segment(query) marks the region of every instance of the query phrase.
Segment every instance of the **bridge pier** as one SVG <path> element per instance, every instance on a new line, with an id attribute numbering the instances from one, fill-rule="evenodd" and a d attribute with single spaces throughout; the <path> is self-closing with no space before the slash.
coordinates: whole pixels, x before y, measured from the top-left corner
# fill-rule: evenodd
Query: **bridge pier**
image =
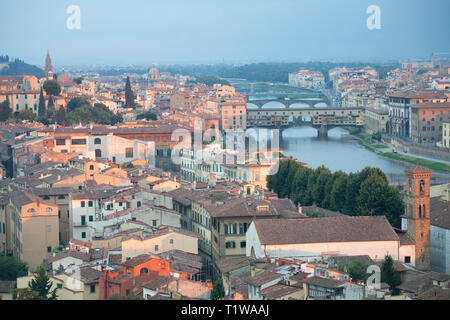
<path id="1" fill-rule="evenodd" d="M 321 137 L 328 137 L 328 126 L 324 125 L 320 125 L 317 129 L 318 131 L 318 135 L 319 139 Z"/>

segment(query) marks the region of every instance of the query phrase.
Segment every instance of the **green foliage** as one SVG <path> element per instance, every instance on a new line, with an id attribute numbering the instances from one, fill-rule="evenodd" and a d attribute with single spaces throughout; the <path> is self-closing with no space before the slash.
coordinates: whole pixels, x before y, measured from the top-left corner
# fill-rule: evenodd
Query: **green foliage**
<path id="1" fill-rule="evenodd" d="M 147 112 L 137 115 L 136 119 L 139 120 L 145 119 L 148 120 L 157 120 L 157 115 L 154 113 L 150 111 L 147 111 Z"/>
<path id="2" fill-rule="evenodd" d="M 59 253 L 63 251 L 64 251 L 65 247 L 61 245 L 60 245 L 56 247 L 52 250 L 52 253 Z"/>
<path id="3" fill-rule="evenodd" d="M 46 80 L 43 85 L 43 89 L 46 91 L 47 95 L 58 96 L 61 92 L 61 88 L 59 84 L 56 80 Z"/>
<path id="4" fill-rule="evenodd" d="M 338 269 L 340 271 L 349 273 L 352 279 L 352 281 L 356 282 L 361 281 L 366 282 L 369 275 L 367 272 L 367 268 L 368 266 L 364 264 L 357 260 L 352 260 L 351 262 L 346 265 L 340 265 Z"/>
<path id="5" fill-rule="evenodd" d="M 214 282 L 213 289 L 211 292 L 210 300 L 221 300 L 224 298 L 225 294 L 223 283 L 222 279 L 219 279 Z"/>
<path id="6" fill-rule="evenodd" d="M 10 118 L 12 114 L 12 110 L 11 110 L 9 101 L 8 99 L 1 103 L 0 104 L 0 121 L 3 122 L 9 119 Z"/>
<path id="7" fill-rule="evenodd" d="M 83 78 L 82 77 L 78 77 L 76 78 L 72 81 L 76 84 L 81 84 L 83 80 Z"/>
<path id="8" fill-rule="evenodd" d="M 215 84 L 227 85 L 231 85 L 230 84 L 227 80 L 220 79 L 214 76 L 208 75 L 197 75 L 195 76 L 196 80 L 189 80 L 185 83 L 187 84 L 194 83 L 201 83 L 211 87 Z"/>
<path id="9" fill-rule="evenodd" d="M 400 273 L 394 269 L 393 262 L 393 258 L 392 260 L 391 256 L 386 256 L 382 264 L 381 271 L 381 282 L 384 282 L 389 285 L 390 290 L 393 295 L 397 295 L 399 291 L 396 287 L 400 285 L 402 283 Z"/>
<path id="10" fill-rule="evenodd" d="M 123 169 L 124 168 L 134 168 L 134 166 L 131 162 L 128 162 L 124 163 L 121 165 Z"/>
<path id="11" fill-rule="evenodd" d="M 43 88 L 42 90 L 41 88 L 40 93 L 38 108 L 38 115 L 40 119 L 44 118 L 46 115 L 46 108 L 45 101 L 43 93 Z"/>
<path id="12" fill-rule="evenodd" d="M 382 137 L 381 132 L 377 131 L 379 132 L 374 133 L 371 138 L 374 140 L 378 141 L 382 141 L 381 140 Z"/>
<path id="13" fill-rule="evenodd" d="M 38 292 L 34 291 L 29 288 L 17 288 L 12 290 L 13 299 L 16 300 L 42 300 L 39 296 Z"/>
<path id="14" fill-rule="evenodd" d="M 379 168 L 366 168 L 359 172 L 347 174 L 341 171 L 331 173 L 329 169 L 323 166 L 316 169 L 305 168 L 295 161 L 288 158 L 280 161 L 278 172 L 274 175 L 267 176 L 267 187 L 277 193 L 280 198 L 288 197 L 296 203 L 307 207 L 315 204 L 320 207 L 331 210 L 338 211 L 350 216 L 384 215 L 394 227 L 400 227 L 400 216 L 404 210 L 404 204 L 399 192 L 393 187 L 389 186 L 386 176 Z"/>
<path id="15" fill-rule="evenodd" d="M 56 115 L 56 120 L 57 124 L 64 126 L 66 125 L 67 121 L 66 116 L 66 112 L 64 107 L 60 107 L 57 112 Z"/>
<path id="16" fill-rule="evenodd" d="M 20 111 L 17 115 L 17 119 L 21 121 L 25 120 L 32 121 L 34 120 L 34 114 L 32 110 L 28 109 L 29 110 L 24 110 Z"/>
<path id="17" fill-rule="evenodd" d="M 89 101 L 87 99 L 83 98 L 75 97 L 77 98 L 72 98 L 67 104 L 67 111 L 69 112 L 73 111 L 83 105 L 91 105 Z"/>
<path id="18" fill-rule="evenodd" d="M 57 296 L 56 294 L 57 288 L 51 290 L 52 282 L 49 278 L 45 270 L 42 266 L 39 266 L 36 276 L 27 284 L 30 289 L 38 294 L 39 300 L 56 300 Z"/>
<path id="19" fill-rule="evenodd" d="M 103 104 L 97 102 L 93 107 L 86 99 L 80 98 L 74 98 L 69 101 L 67 108 L 68 111 L 65 116 L 66 124 L 87 123 L 94 122 L 100 124 L 113 125 L 119 122 L 123 121 L 121 114 L 115 114 L 110 110 Z"/>
<path id="20" fill-rule="evenodd" d="M 125 90 L 125 94 L 126 106 L 129 107 L 135 107 L 135 96 L 132 90 L 129 77 L 127 77 L 126 81 Z"/>
<path id="21" fill-rule="evenodd" d="M 0 70 L 0 76 L 5 75 L 22 75 L 24 74 L 36 76 L 37 78 L 41 78 L 45 76 L 45 72 L 41 69 L 33 65 L 28 64 L 23 61 L 19 59 L 15 59 L 14 61 L 9 62 L 8 66 Z M 8 62 L 10 57 L 6 56 L 3 58 L 4 62 Z M 6 61 L 6 57 L 7 57 L 8 61 Z"/>
<path id="22" fill-rule="evenodd" d="M 22 262 L 13 257 L 9 256 L 0 255 L 0 281 L 15 281 L 19 277 L 26 276 L 28 273 L 28 265 L 24 262 Z"/>

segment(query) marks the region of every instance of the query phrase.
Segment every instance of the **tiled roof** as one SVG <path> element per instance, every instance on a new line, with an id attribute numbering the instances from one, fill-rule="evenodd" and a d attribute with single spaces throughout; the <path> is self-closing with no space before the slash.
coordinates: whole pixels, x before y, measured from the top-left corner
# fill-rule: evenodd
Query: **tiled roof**
<path id="1" fill-rule="evenodd" d="M 301 288 L 300 288 L 288 286 L 281 284 L 276 284 L 272 286 L 271 286 L 260 291 L 260 294 L 266 298 L 268 300 L 274 300 L 278 298 L 281 298 L 290 294 L 292 294 L 301 290 L 303 289 Z"/>
<path id="2" fill-rule="evenodd" d="M 410 173 L 430 173 L 433 171 L 429 169 L 419 165 L 416 165 L 418 166 L 411 167 L 405 170 L 405 172 Z"/>
<path id="3" fill-rule="evenodd" d="M 309 243 L 334 242 L 376 241 L 394 241 L 399 239 L 392 227 L 384 216 L 343 216 L 341 217 L 333 217 L 310 219 L 256 219 L 254 222 L 259 238 L 261 244 L 286 244 Z"/>
<path id="4" fill-rule="evenodd" d="M 166 276 L 159 276 L 143 284 L 142 287 L 147 288 L 152 290 L 156 290 L 162 288 L 160 287 L 168 286 L 168 285 L 170 281 L 170 277 Z"/>
<path id="5" fill-rule="evenodd" d="M 332 279 L 325 278 L 314 276 L 305 279 L 304 282 L 311 285 L 327 288 L 333 289 L 344 285 L 344 282 Z"/>
<path id="6" fill-rule="evenodd" d="M 277 279 L 281 280 L 282 276 L 282 275 L 272 271 L 267 271 L 267 270 L 262 272 L 247 279 L 247 283 L 256 287 L 258 287 L 264 284 L 268 283 Z"/>
<path id="7" fill-rule="evenodd" d="M 226 273 L 232 271 L 249 266 L 250 266 L 250 261 L 248 257 L 229 257 L 231 258 L 226 258 L 220 259 L 217 263 L 218 268 L 219 268 L 222 273 Z"/>
<path id="8" fill-rule="evenodd" d="M 449 202 L 444 200 L 440 199 L 440 197 L 435 197 L 430 199 L 430 223 L 432 226 L 439 227 L 445 229 L 450 230 L 450 215 Z"/>

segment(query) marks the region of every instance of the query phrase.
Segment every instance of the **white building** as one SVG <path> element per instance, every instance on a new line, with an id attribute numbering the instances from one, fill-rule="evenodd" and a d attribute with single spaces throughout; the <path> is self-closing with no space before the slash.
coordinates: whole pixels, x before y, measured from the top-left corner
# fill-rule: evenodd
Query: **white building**
<path id="1" fill-rule="evenodd" d="M 321 72 L 308 70 L 303 69 L 297 72 L 289 73 L 289 84 L 290 86 L 306 88 L 315 90 L 324 89 L 325 87 L 325 80 L 324 76 Z"/>
<path id="2" fill-rule="evenodd" d="M 256 219 L 250 226 L 246 235 L 246 255 L 258 258 L 283 258 L 294 257 L 309 261 L 320 258 L 324 255 L 346 255 L 350 256 L 367 255 L 373 260 L 382 259 L 389 254 L 394 260 L 409 261 L 412 266 L 415 259 L 415 244 L 402 241 L 384 216 L 363 216 L 359 217 L 349 216 L 336 217 L 299 219 Z"/>

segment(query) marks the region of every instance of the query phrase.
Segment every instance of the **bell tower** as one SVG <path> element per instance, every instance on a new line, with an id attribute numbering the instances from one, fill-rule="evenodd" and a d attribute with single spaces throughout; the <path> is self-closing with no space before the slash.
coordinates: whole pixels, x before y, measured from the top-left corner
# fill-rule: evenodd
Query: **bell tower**
<path id="1" fill-rule="evenodd" d="M 407 180 L 406 183 L 405 209 L 406 209 L 405 215 L 407 231 L 408 235 L 415 241 L 415 267 L 421 270 L 430 270 L 430 179 L 432 171 L 421 166 L 416 166 L 405 170 Z"/>

